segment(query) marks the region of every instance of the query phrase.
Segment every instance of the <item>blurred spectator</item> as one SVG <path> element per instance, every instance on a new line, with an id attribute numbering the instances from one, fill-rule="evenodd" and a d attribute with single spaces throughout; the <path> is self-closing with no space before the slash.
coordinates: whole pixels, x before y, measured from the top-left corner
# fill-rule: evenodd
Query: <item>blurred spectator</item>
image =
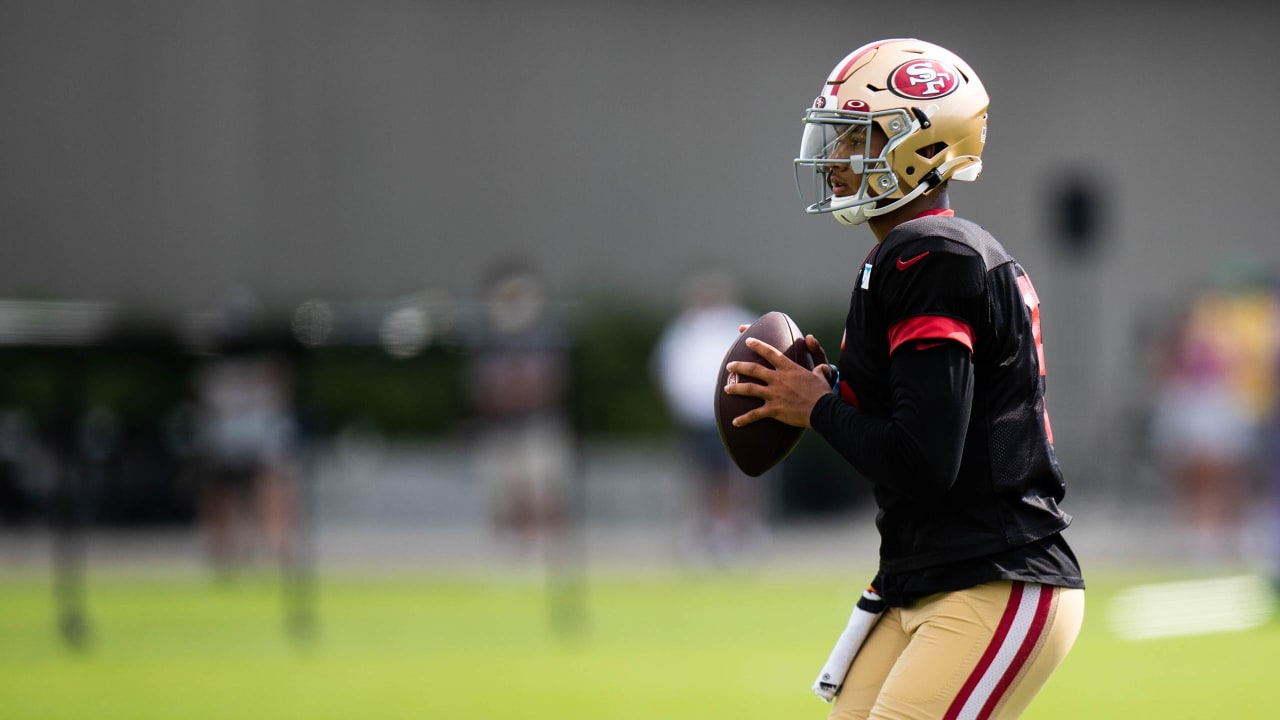
<path id="1" fill-rule="evenodd" d="M 235 312 L 224 313 L 219 352 L 195 371 L 196 413 L 196 459 L 201 486 L 200 519 L 211 561 L 220 571 L 230 571 L 251 558 L 263 545 L 272 557 L 287 565 L 294 561 L 296 530 L 299 524 L 298 429 L 294 409 L 292 369 L 287 361 L 256 341 L 252 319 L 242 314 L 243 307 L 235 306 Z"/>
<path id="2" fill-rule="evenodd" d="M 34 452 L 34 439 L 27 414 L 15 409 L 0 407 L 0 527 L 19 523 L 27 519 L 33 513 L 32 502 L 27 489 L 26 469 Z"/>
<path id="3" fill-rule="evenodd" d="M 1195 298 L 1177 325 L 1160 359 L 1160 396 L 1157 401 L 1154 431 L 1156 446 L 1167 460 L 1177 495 L 1179 517 L 1191 526 L 1194 557 L 1203 562 L 1240 561 L 1249 499 L 1259 487 L 1266 460 L 1264 438 L 1275 402 L 1275 374 L 1280 316 L 1271 285 L 1263 269 L 1251 260 L 1235 257 L 1221 267 L 1214 288 Z"/>
<path id="4" fill-rule="evenodd" d="M 717 562 L 727 560 L 738 551 L 747 534 L 759 528 L 761 515 L 758 493 L 752 481 L 732 464 L 719 438 L 714 411 L 714 387 L 723 355 L 738 336 L 739 326 L 753 322 L 757 317 L 737 303 L 731 280 L 720 272 L 707 272 L 691 276 L 684 290 L 685 308 L 666 326 L 653 355 L 653 367 L 668 406 L 680 430 L 682 449 L 693 476 L 697 498 L 693 532 L 696 549 Z"/>
<path id="5" fill-rule="evenodd" d="M 566 410 L 569 375 L 568 340 L 550 310 L 546 290 L 540 277 L 522 262 L 509 262 L 498 265 L 484 283 L 483 314 L 473 341 L 467 376 L 468 394 L 473 415 L 475 468 L 488 500 L 492 525 L 499 534 L 513 539 L 517 548 L 543 551 L 554 561 L 563 549 L 572 476 L 575 471 L 574 445 Z"/>

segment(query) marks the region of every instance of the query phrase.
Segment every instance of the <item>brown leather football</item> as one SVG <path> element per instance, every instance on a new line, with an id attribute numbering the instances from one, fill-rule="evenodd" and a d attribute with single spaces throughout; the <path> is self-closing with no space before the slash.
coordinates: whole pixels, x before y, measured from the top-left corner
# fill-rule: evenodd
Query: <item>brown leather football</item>
<path id="1" fill-rule="evenodd" d="M 814 360 L 805 343 L 804 334 L 787 314 L 775 310 L 763 315 L 742 332 L 729 349 L 721 363 L 716 385 L 715 411 L 720 437 L 730 457 L 741 470 L 751 476 L 759 476 L 777 464 L 789 454 L 801 437 L 803 429 L 768 418 L 740 427 L 732 426 L 733 419 L 763 404 L 763 400 L 753 397 L 726 394 L 724 387 L 735 382 L 760 382 L 752 378 L 729 373 L 725 365 L 736 360 L 772 366 L 744 344 L 747 338 L 755 337 L 778 349 L 791 360 L 811 371 L 814 366 Z"/>

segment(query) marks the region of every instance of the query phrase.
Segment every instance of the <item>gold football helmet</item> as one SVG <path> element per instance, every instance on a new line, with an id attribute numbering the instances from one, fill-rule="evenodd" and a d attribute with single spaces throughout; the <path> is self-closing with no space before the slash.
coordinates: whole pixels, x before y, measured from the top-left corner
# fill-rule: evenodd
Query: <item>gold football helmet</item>
<path id="1" fill-rule="evenodd" d="M 989 98 L 978 76 L 964 60 L 942 47 L 916 39 L 891 39 L 870 43 L 852 52 L 834 67 L 817 99 L 805 113 L 801 152 L 794 162 L 798 190 L 811 202 L 805 210 L 811 214 L 832 213 L 842 224 L 855 225 L 895 209 L 951 179 L 974 181 L 981 171 Z M 837 197 L 832 188 L 831 171 L 846 164 L 861 178 L 857 191 Z M 803 187 L 806 169 L 812 173 L 812 189 L 808 194 Z"/>

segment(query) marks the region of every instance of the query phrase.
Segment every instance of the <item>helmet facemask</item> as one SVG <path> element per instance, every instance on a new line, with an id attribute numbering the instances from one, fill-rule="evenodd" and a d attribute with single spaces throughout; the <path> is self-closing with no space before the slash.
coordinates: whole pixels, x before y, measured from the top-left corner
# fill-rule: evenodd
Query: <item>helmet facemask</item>
<path id="1" fill-rule="evenodd" d="M 895 174 L 888 160 L 890 154 L 920 125 L 901 108 L 876 112 L 838 111 L 811 108 L 806 113 L 800 155 L 793 161 L 797 188 L 803 198 L 810 201 L 806 212 L 812 214 L 835 213 L 838 220 L 846 224 L 858 224 L 879 213 L 877 206 L 882 200 L 892 199 L 902 185 L 900 178 Z M 835 196 L 830 175 L 836 167 L 848 167 L 858 176 L 859 186 L 854 194 Z M 878 139 L 884 139 L 882 147 L 873 156 L 868 153 Z M 807 193 L 804 188 L 806 175 L 810 180 L 811 186 Z M 875 138 L 877 128 L 884 135 Z"/>

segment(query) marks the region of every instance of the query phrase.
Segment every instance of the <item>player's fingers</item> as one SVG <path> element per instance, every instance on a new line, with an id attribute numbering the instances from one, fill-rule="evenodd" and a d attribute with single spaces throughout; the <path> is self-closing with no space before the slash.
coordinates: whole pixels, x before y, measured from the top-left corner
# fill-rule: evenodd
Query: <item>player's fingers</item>
<path id="1" fill-rule="evenodd" d="M 741 361 L 727 363 L 726 368 L 728 372 L 743 376 L 751 377 L 763 381 L 768 382 L 772 375 L 775 371 L 763 365 L 757 363 Z"/>
<path id="2" fill-rule="evenodd" d="M 746 346 L 768 361 L 776 368 L 780 368 L 786 364 L 793 364 L 791 360 L 780 351 L 769 344 L 757 338 L 748 338 L 745 342 Z"/>
<path id="3" fill-rule="evenodd" d="M 724 389 L 727 394 L 734 395 L 756 397 L 765 397 L 767 390 L 767 386 L 754 383 L 737 381 L 737 382 L 731 381 Z"/>
<path id="4" fill-rule="evenodd" d="M 743 325 L 739 325 L 738 330 L 739 333 L 745 332 L 746 329 L 750 327 L 750 325 L 748 324 L 741 324 Z"/>
<path id="5" fill-rule="evenodd" d="M 757 408 L 735 418 L 732 422 L 733 426 L 738 427 L 744 426 L 765 418 L 769 416 L 767 411 L 763 408 Z"/>
<path id="6" fill-rule="evenodd" d="M 818 340 L 812 335 L 807 335 L 805 339 L 808 348 L 815 361 L 815 365 L 826 365 L 828 360 L 824 350 Z"/>

